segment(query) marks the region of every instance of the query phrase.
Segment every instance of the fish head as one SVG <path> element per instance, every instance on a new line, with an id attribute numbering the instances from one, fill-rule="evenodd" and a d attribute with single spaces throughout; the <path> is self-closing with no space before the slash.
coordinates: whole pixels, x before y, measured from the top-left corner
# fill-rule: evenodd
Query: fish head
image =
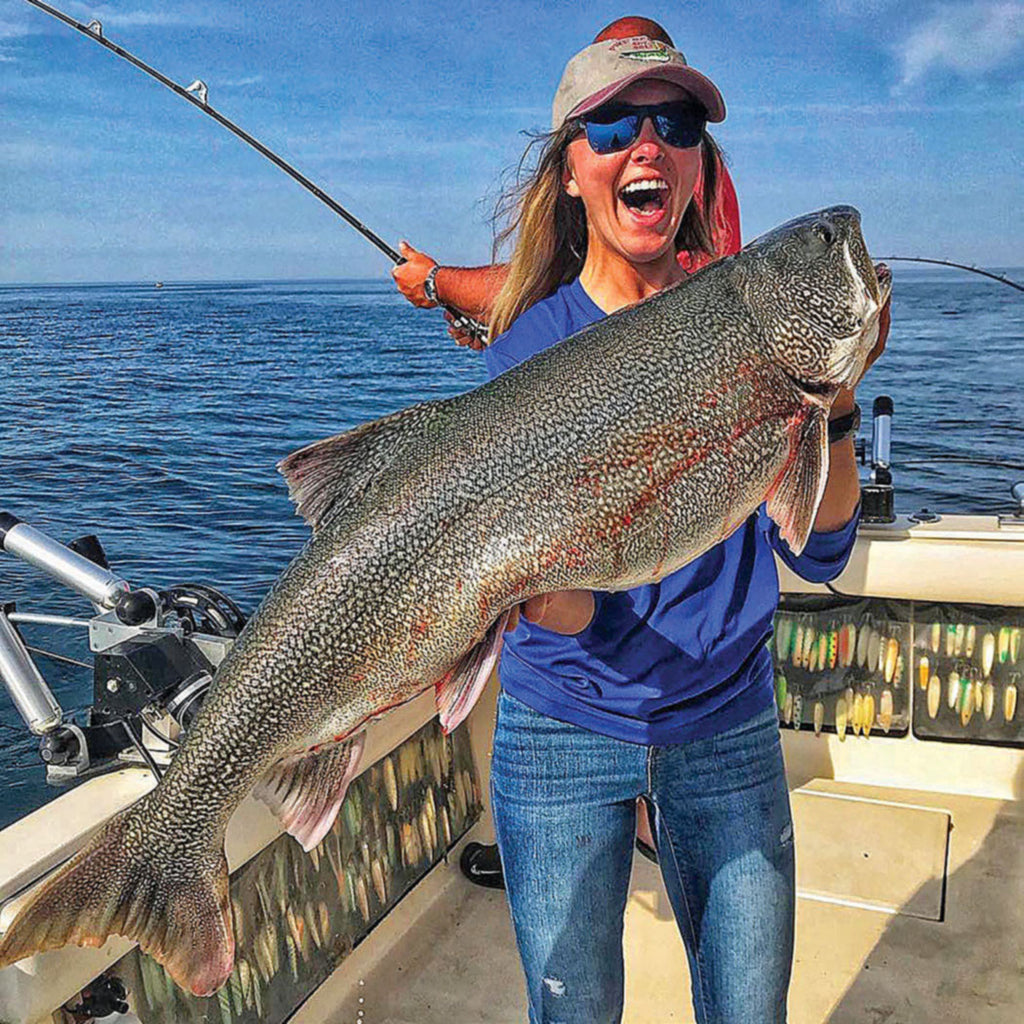
<path id="1" fill-rule="evenodd" d="M 885 265 L 873 266 L 860 229 L 860 213 L 851 206 L 834 206 L 790 221 L 753 241 L 742 252 L 742 289 L 747 303 L 764 332 L 770 356 L 783 370 L 808 401 L 827 406 L 841 387 L 854 385 L 863 372 L 865 362 L 879 337 L 879 315 L 891 291 L 891 275 Z"/>

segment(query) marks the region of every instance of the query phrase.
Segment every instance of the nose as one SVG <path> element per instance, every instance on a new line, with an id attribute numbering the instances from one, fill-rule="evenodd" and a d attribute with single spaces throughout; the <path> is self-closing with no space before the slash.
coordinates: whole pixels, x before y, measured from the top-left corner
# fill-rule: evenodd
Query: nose
<path id="1" fill-rule="evenodd" d="M 641 131 L 633 145 L 630 154 L 631 159 L 640 164 L 646 164 L 656 162 L 664 158 L 665 154 L 664 144 L 656 132 L 650 117 L 645 117 L 641 126 Z"/>

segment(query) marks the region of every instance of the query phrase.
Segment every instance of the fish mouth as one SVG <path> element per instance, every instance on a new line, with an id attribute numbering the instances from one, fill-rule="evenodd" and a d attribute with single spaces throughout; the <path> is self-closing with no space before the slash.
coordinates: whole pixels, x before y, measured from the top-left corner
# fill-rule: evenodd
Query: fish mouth
<path id="1" fill-rule="evenodd" d="M 892 286 L 892 273 L 887 264 L 880 262 L 873 265 L 878 288 L 878 299 L 879 305 L 884 305 L 891 294 Z"/>
<path id="2" fill-rule="evenodd" d="M 828 406 L 839 392 L 840 388 L 839 384 L 812 380 L 803 378 L 787 370 L 784 370 L 785 375 L 796 388 L 812 404 Z"/>
<path id="3" fill-rule="evenodd" d="M 630 180 L 617 191 L 617 198 L 631 216 L 645 224 L 653 224 L 658 222 L 667 214 L 672 190 L 668 182 L 662 176 L 650 176 Z"/>

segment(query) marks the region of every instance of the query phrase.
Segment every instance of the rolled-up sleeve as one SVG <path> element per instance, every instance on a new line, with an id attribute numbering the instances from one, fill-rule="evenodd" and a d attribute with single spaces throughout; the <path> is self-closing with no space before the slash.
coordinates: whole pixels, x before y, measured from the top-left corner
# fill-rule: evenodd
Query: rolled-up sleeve
<path id="1" fill-rule="evenodd" d="M 861 508 L 859 502 L 849 522 L 838 530 L 826 532 L 812 531 L 801 555 L 795 555 L 786 541 L 781 538 L 777 524 L 768 516 L 764 504 L 758 511 L 759 520 L 772 548 L 790 569 L 808 582 L 825 583 L 837 577 L 846 566 L 854 545 Z"/>

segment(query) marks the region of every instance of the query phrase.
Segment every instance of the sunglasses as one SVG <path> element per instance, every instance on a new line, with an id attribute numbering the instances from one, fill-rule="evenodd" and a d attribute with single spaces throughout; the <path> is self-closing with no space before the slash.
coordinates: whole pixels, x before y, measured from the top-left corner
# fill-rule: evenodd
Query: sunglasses
<path id="1" fill-rule="evenodd" d="M 644 119 L 650 118 L 656 134 L 669 146 L 682 149 L 693 148 L 700 143 L 706 123 L 706 111 L 701 107 L 685 101 L 675 101 L 652 105 L 607 104 L 579 117 L 590 147 L 596 154 L 603 155 L 621 151 L 632 145 L 641 132 Z"/>

